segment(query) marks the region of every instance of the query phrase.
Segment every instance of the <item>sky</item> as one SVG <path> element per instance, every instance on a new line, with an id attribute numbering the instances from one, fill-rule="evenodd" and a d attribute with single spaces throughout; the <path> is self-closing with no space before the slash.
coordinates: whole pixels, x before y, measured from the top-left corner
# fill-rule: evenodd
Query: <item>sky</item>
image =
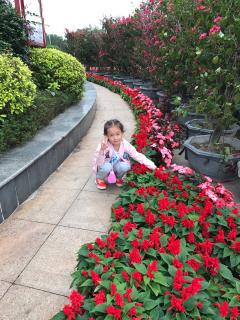
<path id="1" fill-rule="evenodd" d="M 57 34 L 64 37 L 64 33 L 65 27 L 71 31 L 87 27 L 90 25 L 94 27 L 100 27 L 101 25 L 100 20 L 105 16 L 121 17 L 124 16 L 126 17 L 133 12 L 135 8 L 139 6 L 142 0 L 68 0 L 64 1 L 54 0 L 42 0 L 43 11 L 43 15 L 45 20 L 45 27 L 47 33 Z"/>

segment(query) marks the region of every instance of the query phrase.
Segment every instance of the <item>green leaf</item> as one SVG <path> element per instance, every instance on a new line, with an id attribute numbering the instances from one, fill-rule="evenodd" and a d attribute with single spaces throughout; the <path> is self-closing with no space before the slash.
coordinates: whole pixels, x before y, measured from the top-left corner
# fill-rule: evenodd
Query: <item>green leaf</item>
<path id="1" fill-rule="evenodd" d="M 111 281 L 107 280 L 104 280 L 100 282 L 100 285 L 109 290 L 110 288 Z"/>
<path id="2" fill-rule="evenodd" d="M 150 280 L 150 278 L 146 276 L 143 277 L 144 283 L 146 286 L 149 284 Z"/>
<path id="3" fill-rule="evenodd" d="M 158 304 L 159 306 L 159 300 L 156 300 L 146 299 L 144 303 L 144 307 L 146 311 L 151 310 L 157 306 Z"/>
<path id="4" fill-rule="evenodd" d="M 155 295 L 156 296 L 158 296 L 160 294 L 161 290 L 160 285 L 157 283 L 152 282 L 148 284 L 148 285 Z"/>
<path id="5" fill-rule="evenodd" d="M 237 293 L 240 294 L 240 282 L 236 282 L 236 285 Z"/>
<path id="6" fill-rule="evenodd" d="M 172 282 L 172 278 L 164 276 L 164 275 L 158 272 L 157 271 L 154 275 L 154 277 L 153 281 L 162 285 L 166 287 L 169 287 L 171 282 Z"/>
<path id="7" fill-rule="evenodd" d="M 85 256 L 83 257 L 88 257 L 89 249 L 88 251 L 87 247 L 83 247 L 85 246 L 81 247 L 79 251 L 78 250 L 78 255 Z"/>
<path id="8" fill-rule="evenodd" d="M 63 311 L 60 311 L 60 312 L 55 315 L 55 316 L 50 319 L 51 320 L 66 320 L 66 316 Z"/>
<path id="9" fill-rule="evenodd" d="M 153 309 L 150 313 L 150 316 L 152 320 L 161 320 L 163 315 L 164 315 L 162 309 L 161 311 L 161 307 L 159 305 Z"/>
<path id="10" fill-rule="evenodd" d="M 223 264 L 220 263 L 220 268 L 219 272 L 222 277 L 231 281 L 235 280 L 233 278 L 233 277 L 232 273 L 228 267 Z"/>
<path id="11" fill-rule="evenodd" d="M 87 279 L 87 280 L 83 282 L 80 286 L 80 287 L 84 287 L 93 286 L 93 283 L 91 279 Z"/>
<path id="12" fill-rule="evenodd" d="M 183 313 L 176 313 L 176 320 L 186 320 L 187 319 L 185 314 Z"/>
<path id="13" fill-rule="evenodd" d="M 135 286 L 132 286 L 132 290 L 131 297 L 133 301 L 138 300 L 139 294 L 139 293 Z"/>
<path id="14" fill-rule="evenodd" d="M 166 235 L 160 237 L 160 242 L 163 247 L 165 247 L 168 243 L 168 236 Z"/>
<path id="15" fill-rule="evenodd" d="M 227 247 L 225 247 L 223 253 L 223 258 L 224 258 L 231 255 L 232 251 Z"/>
<path id="16" fill-rule="evenodd" d="M 134 263 L 134 267 L 135 267 L 137 271 L 144 275 L 147 273 L 147 270 L 144 264 L 140 264 Z"/>
<path id="17" fill-rule="evenodd" d="M 174 276 L 176 272 L 176 268 L 172 266 L 169 266 L 168 271 L 171 276 Z"/>
<path id="18" fill-rule="evenodd" d="M 125 304 L 125 305 L 123 309 L 124 313 L 127 313 L 131 308 L 135 306 L 135 302 L 133 302 L 129 303 Z"/>
<path id="19" fill-rule="evenodd" d="M 163 261 L 165 261 L 168 265 L 172 265 L 173 257 L 171 255 L 162 253 L 160 255 Z"/>
<path id="20" fill-rule="evenodd" d="M 92 313 L 98 312 L 102 313 L 106 313 L 107 303 L 102 303 L 104 304 L 99 304 L 94 307 L 91 312 Z"/>

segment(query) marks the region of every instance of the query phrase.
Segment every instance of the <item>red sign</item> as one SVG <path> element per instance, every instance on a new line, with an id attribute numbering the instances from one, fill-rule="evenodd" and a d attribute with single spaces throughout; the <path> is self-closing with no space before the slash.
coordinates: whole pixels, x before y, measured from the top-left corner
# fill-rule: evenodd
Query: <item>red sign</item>
<path id="1" fill-rule="evenodd" d="M 16 10 L 20 13 L 23 18 L 30 23 L 30 30 L 28 35 L 29 39 L 29 44 L 33 46 L 47 47 L 46 46 L 46 37 L 44 24 L 44 20 L 42 10 L 42 4 L 41 0 L 14 0 Z"/>

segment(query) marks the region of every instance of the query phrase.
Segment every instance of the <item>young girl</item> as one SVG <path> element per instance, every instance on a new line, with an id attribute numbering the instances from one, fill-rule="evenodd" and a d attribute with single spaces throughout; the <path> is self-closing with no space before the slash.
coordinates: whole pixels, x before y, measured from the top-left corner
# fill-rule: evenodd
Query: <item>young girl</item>
<path id="1" fill-rule="evenodd" d="M 130 162 L 130 157 L 141 164 L 145 164 L 149 169 L 154 170 L 156 167 L 156 165 L 144 155 L 136 151 L 135 147 L 123 138 L 124 128 L 122 124 L 119 120 L 114 119 L 106 122 L 104 126 L 104 137 L 102 141 L 98 146 L 95 154 L 93 170 L 96 172 L 96 182 L 97 188 L 102 190 L 106 189 L 107 185 L 106 183 L 109 173 L 113 170 L 116 176 L 116 185 L 120 187 L 123 185 L 123 176 L 129 171 L 131 167 Z"/>

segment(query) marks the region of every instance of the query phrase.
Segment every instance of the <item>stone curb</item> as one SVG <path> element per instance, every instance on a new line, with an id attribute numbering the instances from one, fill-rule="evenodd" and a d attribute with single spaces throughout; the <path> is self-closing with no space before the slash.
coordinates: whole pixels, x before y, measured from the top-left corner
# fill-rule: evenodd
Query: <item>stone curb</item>
<path id="1" fill-rule="evenodd" d="M 73 150 L 90 127 L 94 118 L 96 110 L 96 91 L 91 83 L 86 82 L 84 96 L 78 104 L 71 107 L 52 120 L 48 126 L 40 130 L 33 139 L 24 145 L 16 148 L 6 153 L 0 155 L 0 223 L 4 221 L 13 211 L 35 191 L 64 160 Z"/>

